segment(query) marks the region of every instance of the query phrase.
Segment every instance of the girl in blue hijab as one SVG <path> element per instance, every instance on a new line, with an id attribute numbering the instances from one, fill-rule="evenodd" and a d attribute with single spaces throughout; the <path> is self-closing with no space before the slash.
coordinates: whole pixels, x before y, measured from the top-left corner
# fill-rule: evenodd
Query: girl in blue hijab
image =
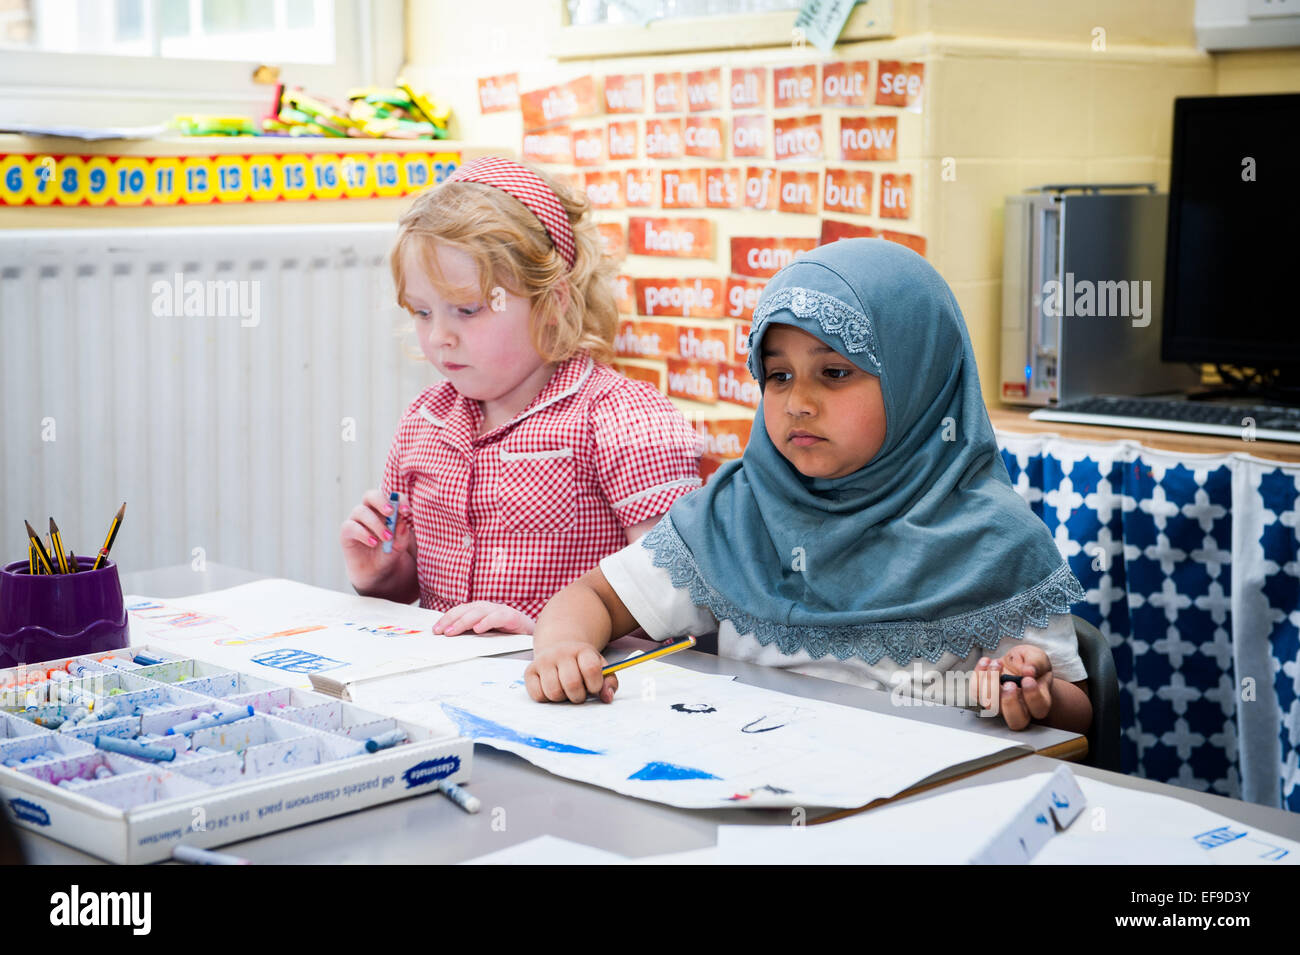
<path id="1" fill-rule="evenodd" d="M 1012 488 L 982 398 L 973 353 L 961 312 L 947 284 L 919 254 L 884 239 L 840 240 L 801 256 L 770 280 L 753 315 L 748 364 L 764 392 L 744 456 L 721 467 L 706 486 L 678 500 L 654 529 L 557 594 L 538 617 L 526 683 L 535 700 L 583 702 L 589 692 L 611 701 L 618 679 L 601 675 L 601 651 L 610 640 L 640 627 L 655 640 L 718 631 L 718 654 L 928 700 L 973 705 L 1000 713 L 1013 730 L 1036 720 L 1078 732 L 1087 731 L 1092 713 L 1068 607 L 1085 596 L 1042 522 Z M 941 679 L 945 671 L 972 675 L 971 679 Z"/>

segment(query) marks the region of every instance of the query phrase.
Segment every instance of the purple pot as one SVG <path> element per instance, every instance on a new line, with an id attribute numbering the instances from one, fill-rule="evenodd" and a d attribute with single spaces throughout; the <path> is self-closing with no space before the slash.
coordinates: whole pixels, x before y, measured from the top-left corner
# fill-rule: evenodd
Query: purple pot
<path id="1" fill-rule="evenodd" d="M 0 669 L 125 647 L 129 642 L 129 627 L 116 563 L 108 559 L 99 570 L 90 570 L 95 558 L 77 556 L 79 570 L 76 574 L 30 575 L 27 560 L 11 563 L 0 569 Z"/>

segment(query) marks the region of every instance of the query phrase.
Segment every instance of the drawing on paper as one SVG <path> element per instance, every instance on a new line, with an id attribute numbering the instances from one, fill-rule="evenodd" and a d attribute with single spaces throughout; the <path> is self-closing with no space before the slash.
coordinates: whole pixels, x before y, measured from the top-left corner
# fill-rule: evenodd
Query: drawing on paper
<path id="1" fill-rule="evenodd" d="M 1193 836 L 1194 841 L 1207 850 L 1216 848 L 1243 839 L 1263 847 L 1265 851 L 1259 852 L 1257 858 L 1277 861 L 1290 854 L 1287 849 L 1260 840 L 1249 836 L 1246 830 L 1235 830 L 1229 826 L 1222 826 Z"/>
<path id="2" fill-rule="evenodd" d="M 769 785 L 764 785 L 755 787 L 744 793 L 736 793 L 729 797 L 727 801 L 741 801 L 750 799 L 756 794 L 783 795 L 789 794 L 790 790 L 785 789 Z"/>
<path id="3" fill-rule="evenodd" d="M 373 626 L 354 622 L 344 622 L 342 626 L 360 633 L 367 633 L 385 637 L 394 637 L 417 636 L 426 632 L 421 629 L 388 625 Z"/>
<path id="4" fill-rule="evenodd" d="M 251 662 L 292 673 L 316 673 L 346 667 L 348 663 L 306 651 L 289 648 L 284 648 L 257 655 L 251 658 Z"/>
<path id="5" fill-rule="evenodd" d="M 594 755 L 601 755 L 600 751 L 587 749 L 534 736 L 528 736 L 501 724 L 491 721 L 449 704 L 444 703 L 441 707 L 444 713 L 454 721 L 462 735 L 476 739 L 483 738 L 509 741 L 533 748 L 562 753 Z"/>
<path id="6" fill-rule="evenodd" d="M 217 639 L 214 643 L 219 646 L 238 646 L 250 643 L 285 638 L 325 629 L 324 625 L 316 625 L 286 629 L 259 636 L 223 638 Z"/>
<path id="7" fill-rule="evenodd" d="M 716 708 L 708 704 L 703 703 L 689 704 L 679 703 L 671 705 L 671 709 L 677 712 L 703 714 L 716 712 Z"/>
<path id="8" fill-rule="evenodd" d="M 655 781 L 666 780 L 710 779 L 719 779 L 716 775 L 697 769 L 664 762 L 650 762 L 627 778 L 637 780 L 651 780 Z"/>
<path id="9" fill-rule="evenodd" d="M 695 672 L 658 661 L 644 663 L 640 677 L 654 680 L 656 694 L 619 693 L 611 703 L 538 703 L 519 687 L 527 661 L 481 659 L 353 685 L 354 700 L 395 717 L 475 739 L 479 743 L 510 752 L 548 771 L 640 798 L 691 808 L 777 806 L 856 807 L 898 791 L 947 767 L 980 759 L 1007 749 L 1028 751 L 1028 746 L 848 707 L 791 697 L 734 682 L 733 678 Z"/>
<path id="10" fill-rule="evenodd" d="M 1230 826 L 1222 826 L 1194 836 L 1194 840 L 1205 849 L 1212 849 L 1216 847 L 1245 837 L 1246 831 L 1234 831 Z"/>

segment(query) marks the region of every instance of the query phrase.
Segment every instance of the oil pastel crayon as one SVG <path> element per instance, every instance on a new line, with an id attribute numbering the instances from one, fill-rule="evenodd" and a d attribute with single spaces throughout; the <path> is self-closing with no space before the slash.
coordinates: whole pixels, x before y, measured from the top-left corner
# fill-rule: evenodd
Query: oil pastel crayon
<path id="1" fill-rule="evenodd" d="M 401 729 L 394 730 L 366 739 L 364 746 L 366 751 L 372 753 L 394 746 L 406 740 L 408 735 Z"/>
<path id="2" fill-rule="evenodd" d="M 249 860 L 229 854 L 220 853 L 185 845 L 178 845 L 173 848 L 172 855 L 175 861 L 198 865 L 251 865 Z"/>
<path id="3" fill-rule="evenodd" d="M 93 714 L 94 720 L 101 721 L 113 718 L 121 715 L 116 701 L 109 701 L 96 708 Z"/>
<path id="4" fill-rule="evenodd" d="M 458 785 L 442 779 L 438 784 L 438 789 L 446 795 L 457 805 L 468 813 L 477 813 L 481 807 L 481 802 Z"/>
<path id="5" fill-rule="evenodd" d="M 247 705 L 244 710 L 235 710 L 217 713 L 204 712 L 199 714 L 193 719 L 171 727 L 167 729 L 165 735 L 188 735 L 202 728 L 228 724 L 247 718 L 255 713 L 253 706 Z"/>
<path id="6" fill-rule="evenodd" d="M 387 519 L 387 528 L 390 534 L 395 535 L 397 523 L 400 497 L 398 492 L 391 492 L 389 497 L 391 512 Z M 391 537 L 383 542 L 383 552 L 387 554 L 392 552 L 392 539 Z"/>
<path id="7" fill-rule="evenodd" d="M 1000 677 L 999 683 L 1013 683 L 1018 686 L 1022 684 L 1022 676 L 1003 673 Z"/>
<path id="8" fill-rule="evenodd" d="M 141 666 L 148 666 L 160 664 L 166 662 L 161 659 L 152 657 L 142 654 L 140 654 L 133 657 L 133 662 Z"/>
<path id="9" fill-rule="evenodd" d="M 127 740 L 100 734 L 95 737 L 94 745 L 100 749 L 125 755 L 157 761 L 169 762 L 175 759 L 176 751 L 168 747 L 155 746 L 135 740 Z"/>
<path id="10" fill-rule="evenodd" d="M 57 704 L 30 705 L 22 711 L 15 714 L 37 725 L 52 729 L 56 729 L 69 719 L 77 719 L 81 717 L 74 714 L 77 708 L 64 706 Z"/>

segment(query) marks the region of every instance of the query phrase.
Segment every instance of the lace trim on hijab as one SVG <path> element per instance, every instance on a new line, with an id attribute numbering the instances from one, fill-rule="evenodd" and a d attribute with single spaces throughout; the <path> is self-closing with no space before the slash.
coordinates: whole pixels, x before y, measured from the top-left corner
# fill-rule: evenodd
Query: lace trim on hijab
<path id="1" fill-rule="evenodd" d="M 874 666 L 886 655 L 903 667 L 920 658 L 936 665 L 946 651 L 964 660 L 975 646 L 992 652 L 1004 636 L 1019 641 L 1027 625 L 1046 627 L 1052 614 L 1069 612 L 1070 605 L 1085 598 L 1085 592 L 1065 563 L 1042 581 L 1019 595 L 982 609 L 933 621 L 894 621 L 829 629 L 787 626 L 754 617 L 733 604 L 701 577 L 689 550 L 666 515 L 639 542 L 653 553 L 653 565 L 668 570 L 674 587 L 689 588 L 690 598 L 695 605 L 707 608 L 718 621 L 729 620 L 739 634 L 751 634 L 764 646 L 775 644 L 782 654 L 793 655 L 802 650 L 815 660 L 830 655 L 842 661 L 855 656 Z"/>
<path id="2" fill-rule="evenodd" d="M 866 315 L 832 295 L 813 289 L 791 286 L 779 290 L 764 300 L 754 311 L 752 328 L 748 338 L 748 347 L 752 350 L 755 339 L 770 316 L 779 310 L 789 310 L 802 319 L 816 319 L 826 333 L 837 335 L 843 342 L 847 351 L 854 354 L 864 353 L 878 373 L 881 368 L 876 349 L 876 340 L 872 324 Z"/>

